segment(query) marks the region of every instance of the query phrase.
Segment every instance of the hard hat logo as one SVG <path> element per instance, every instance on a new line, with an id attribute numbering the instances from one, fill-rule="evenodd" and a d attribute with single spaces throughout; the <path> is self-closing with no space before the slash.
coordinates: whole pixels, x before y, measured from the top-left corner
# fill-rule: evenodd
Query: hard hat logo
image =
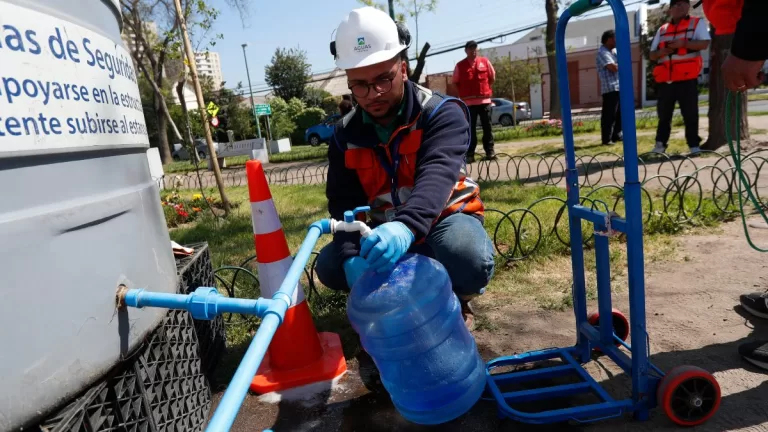
<path id="1" fill-rule="evenodd" d="M 367 44 L 366 45 L 365 38 L 360 36 L 357 40 L 357 47 L 353 48 L 356 53 L 361 53 L 366 52 L 371 49 L 371 45 Z"/>

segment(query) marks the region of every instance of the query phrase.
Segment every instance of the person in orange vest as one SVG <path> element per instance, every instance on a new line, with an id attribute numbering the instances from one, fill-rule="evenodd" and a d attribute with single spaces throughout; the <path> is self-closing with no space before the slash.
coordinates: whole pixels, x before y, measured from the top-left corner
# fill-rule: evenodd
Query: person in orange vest
<path id="1" fill-rule="evenodd" d="M 331 49 L 338 67 L 345 70 L 349 88 L 357 102 L 356 106 L 336 124 L 328 151 L 329 160 L 326 189 L 329 213 L 335 220 L 344 220 L 344 212 L 362 206 L 370 206 L 369 225 L 374 230 L 363 239 L 359 233 L 340 232 L 334 233 L 333 242 L 322 249 L 317 259 L 316 274 L 324 285 L 334 290 L 349 291 L 365 271 L 390 272 L 405 253 L 418 253 L 434 258 L 445 267 L 459 301 L 466 326 L 471 329 L 474 323 L 474 315 L 469 303 L 471 299 L 483 293 L 494 272 L 494 246 L 483 226 L 484 206 L 480 198 L 480 188 L 464 171 L 464 161 L 470 135 L 467 109 L 462 101 L 433 92 L 407 79 L 407 61 L 400 56 L 409 47 L 410 35 L 404 25 L 395 23 L 386 13 L 370 6 L 351 11 L 338 27 Z"/>
<path id="2" fill-rule="evenodd" d="M 477 119 L 479 115 L 483 131 L 483 146 L 486 159 L 495 159 L 494 142 L 491 123 L 492 87 L 495 80 L 495 71 L 489 59 L 477 54 L 477 41 L 468 41 L 465 46 L 466 58 L 457 63 L 453 73 L 452 82 L 457 87 L 459 96 L 469 108 L 471 123 L 470 128 L 471 140 L 466 159 L 467 164 L 475 161 L 475 151 L 477 144 Z"/>
<path id="3" fill-rule="evenodd" d="M 671 123 L 676 102 L 679 103 L 685 126 L 685 137 L 692 156 L 700 153 L 699 145 L 701 140 L 698 134 L 699 119 L 698 108 L 698 77 L 704 67 L 700 51 L 704 50 L 709 46 L 710 38 L 706 24 L 703 20 L 688 15 L 690 8 L 690 0 L 671 0 L 668 12 L 671 20 L 660 27 L 653 40 L 649 57 L 657 62 L 653 72 L 657 87 L 658 100 L 657 104 L 658 124 L 656 136 L 656 144 L 653 151 L 657 153 L 664 153 L 671 133 Z"/>

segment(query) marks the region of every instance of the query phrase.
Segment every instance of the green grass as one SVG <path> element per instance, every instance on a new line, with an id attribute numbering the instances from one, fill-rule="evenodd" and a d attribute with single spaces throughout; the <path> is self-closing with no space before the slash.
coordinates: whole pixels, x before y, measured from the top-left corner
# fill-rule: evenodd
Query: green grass
<path id="1" fill-rule="evenodd" d="M 759 94 L 749 94 L 748 97 L 748 101 L 768 100 L 768 93 L 763 93 Z"/>
<path id="2" fill-rule="evenodd" d="M 768 100 L 768 94 L 762 93 L 760 94 L 752 94 L 748 95 L 747 100 L 750 101 L 757 101 Z M 698 102 L 699 107 L 700 106 L 705 106 L 709 104 L 709 100 L 703 100 Z M 750 115 L 754 115 L 751 112 Z"/>
<path id="3" fill-rule="evenodd" d="M 271 163 L 280 163 L 302 161 L 321 161 L 327 159 L 327 154 L 328 146 L 324 144 L 317 147 L 305 146 L 298 146 L 292 147 L 290 152 L 281 153 L 270 155 L 269 159 Z M 175 161 L 164 166 L 165 173 L 182 173 L 194 171 L 196 166 L 190 161 Z M 238 168 L 243 167 L 249 158 L 248 156 L 237 156 L 225 158 L 227 168 Z M 201 161 L 199 166 L 201 170 L 207 170 L 207 161 Z"/>
<path id="4" fill-rule="evenodd" d="M 747 114 L 751 117 L 756 116 L 764 116 L 768 115 L 768 111 L 756 111 L 752 112 L 750 112 Z"/>
<path id="5" fill-rule="evenodd" d="M 621 143 L 609 146 L 602 145 L 600 139 L 593 140 L 575 140 L 575 147 L 577 156 L 590 156 L 608 152 L 623 155 L 624 151 Z M 530 153 L 537 153 L 546 156 L 556 156 L 564 153 L 563 143 L 549 143 L 505 151 L 505 153 L 512 155 L 522 155 Z M 652 135 L 644 135 L 637 138 L 638 142 L 637 146 L 638 154 L 646 153 L 651 151 L 655 144 L 655 137 Z M 688 148 L 684 139 L 669 139 L 667 153 L 671 155 L 679 154 L 688 152 Z"/>
<path id="6" fill-rule="evenodd" d="M 318 161 L 327 159 L 328 146 L 325 143 L 317 147 L 305 146 L 293 146 L 290 152 L 275 154 L 270 156 L 270 163 L 279 163 L 301 161 Z"/>
<path id="7" fill-rule="evenodd" d="M 546 309 L 561 310 L 571 306 L 570 286 L 571 282 L 569 248 L 558 239 L 556 232 L 566 241 L 569 237 L 567 219 L 562 213 L 562 201 L 549 199 L 535 204 L 531 209 L 539 219 L 522 212 L 513 213 L 502 223 L 503 215 L 495 211 L 487 211 L 485 227 L 503 254 L 516 257 L 532 253 L 525 260 L 509 262 L 497 253 L 497 270 L 486 295 L 479 299 L 481 306 L 492 308 L 500 302 L 528 303 Z M 240 204 L 227 220 L 214 220 L 209 214 L 193 224 L 171 230 L 171 238 L 181 244 L 208 241 L 214 268 L 230 265 L 239 265 L 254 255 L 254 249 L 247 187 L 231 187 L 227 190 L 231 201 Z M 272 186 L 271 190 L 291 249 L 295 253 L 303 239 L 309 224 L 327 216 L 324 185 L 298 185 L 294 186 Z M 312 295 L 310 303 L 318 330 L 340 333 L 348 359 L 358 353 L 358 339 L 347 320 L 345 310 L 346 296 L 318 285 L 316 294 Z M 704 201 L 698 217 L 693 224 L 678 225 L 668 218 L 656 214 L 647 225 L 646 260 L 671 259 L 675 242 L 669 235 L 696 226 L 715 227 L 722 216 L 711 201 Z M 513 209 L 527 208 L 538 199 L 554 196 L 565 200 L 565 189 L 552 186 L 525 186 L 510 182 L 490 182 L 481 185 L 483 199 L 487 208 L 506 213 Z M 229 353 L 218 373 L 225 382 L 236 366 L 258 324 L 256 320 L 244 322 L 235 317 L 227 329 Z M 612 239 L 612 276 L 619 288 L 625 273 L 626 254 L 622 238 Z M 622 194 L 615 189 L 604 188 L 591 195 L 589 199 L 601 199 L 621 214 L 624 210 Z M 257 284 L 242 272 L 235 287 L 237 296 L 254 298 L 260 295 Z M 589 298 L 595 297 L 594 254 L 585 253 Z M 493 322 L 480 320 L 480 328 L 491 332 L 496 328 Z M 655 210 L 661 208 L 662 196 L 651 191 Z M 233 271 L 227 270 L 217 274 L 228 282 L 232 280 Z M 320 238 L 316 251 L 329 242 L 330 236 Z M 520 250 L 513 248 L 516 230 L 518 226 Z M 684 205 L 690 210 L 697 204 L 687 197 Z M 583 234 L 586 239 L 591 236 L 590 228 L 584 223 Z M 590 189 L 582 189 L 582 196 L 590 195 Z M 644 213 L 649 215 L 650 209 L 645 202 Z M 197 193 L 191 189 L 181 194 Z"/>
<path id="8" fill-rule="evenodd" d="M 562 129 L 551 128 L 540 130 L 528 130 L 529 125 L 499 129 L 494 131 L 494 140 L 497 142 L 507 142 L 514 141 L 551 138 L 559 136 L 562 136 Z M 596 133 L 600 132 L 600 119 L 579 121 L 577 117 L 574 122 L 573 134 L 577 136 L 583 134 Z M 644 115 L 636 119 L 636 130 L 656 129 L 659 120 L 654 116 Z M 682 116 L 677 115 L 673 117 L 673 126 L 683 126 Z"/>

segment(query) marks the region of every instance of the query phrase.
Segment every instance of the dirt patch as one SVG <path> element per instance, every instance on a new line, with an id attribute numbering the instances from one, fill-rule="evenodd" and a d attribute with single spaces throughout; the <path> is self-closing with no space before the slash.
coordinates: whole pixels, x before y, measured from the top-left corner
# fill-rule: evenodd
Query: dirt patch
<path id="1" fill-rule="evenodd" d="M 674 258 L 646 263 L 646 309 L 652 361 L 664 371 L 678 365 L 695 365 L 713 372 L 721 387 L 723 396 L 720 412 L 699 431 L 768 431 L 768 375 L 749 366 L 737 355 L 737 346 L 748 338 L 768 338 L 768 322 L 743 316 L 737 307 L 740 293 L 768 289 L 768 259 L 748 247 L 739 221 L 726 224 L 717 234 L 681 236 Z M 330 383 L 315 396 L 270 403 L 255 396 L 247 396 L 232 431 L 257 431 L 270 428 L 276 431 L 475 431 L 530 430 L 646 431 L 677 430 L 659 409 L 653 410 L 649 422 L 639 422 L 627 417 L 585 426 L 567 425 L 536 427 L 498 419 L 493 402 L 481 401 L 469 413 L 450 423 L 436 428 L 425 428 L 409 424 L 397 414 L 377 379 L 369 360 L 362 358 L 349 361 L 350 372 L 331 389 Z M 475 335 L 484 359 L 553 346 L 570 346 L 574 341 L 574 320 L 572 311 L 558 312 L 540 310 L 528 304 L 517 304 L 513 301 L 498 301 L 504 294 L 489 292 L 476 307 L 485 324 Z M 609 393 L 617 397 L 626 395 L 629 390 L 628 377 L 608 360 L 601 358 L 588 364 L 589 372 L 604 384 Z M 626 290 L 618 286 L 613 305 L 629 314 Z M 752 230 L 753 239 L 761 245 L 768 245 L 768 230 Z"/>

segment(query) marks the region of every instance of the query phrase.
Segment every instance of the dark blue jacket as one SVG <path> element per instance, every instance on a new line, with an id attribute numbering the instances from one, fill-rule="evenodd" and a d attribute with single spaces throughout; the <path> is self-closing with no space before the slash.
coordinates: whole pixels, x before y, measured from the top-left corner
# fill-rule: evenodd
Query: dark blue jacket
<path id="1" fill-rule="evenodd" d="M 394 220 L 401 222 L 413 231 L 417 242 L 424 239 L 445 207 L 444 197 L 449 196 L 459 178 L 469 141 L 469 124 L 463 103 L 444 102 L 429 116 L 423 116 L 420 120 L 423 131 L 422 143 L 417 154 L 417 165 L 414 189 L 411 195 L 398 211 Z M 337 124 L 328 152 L 329 162 L 326 193 L 331 217 L 342 221 L 344 211 L 368 204 L 368 199 L 355 170 L 345 167 L 345 153 L 348 141 L 360 146 L 373 148 L 380 144 L 374 126 L 363 122 L 361 109 L 358 107 Z M 406 80 L 405 86 L 403 112 L 407 124 L 413 122 L 423 110 L 423 94 L 428 91 Z M 359 233 L 337 233 L 334 237 L 335 250 L 343 260 L 359 254 Z"/>

